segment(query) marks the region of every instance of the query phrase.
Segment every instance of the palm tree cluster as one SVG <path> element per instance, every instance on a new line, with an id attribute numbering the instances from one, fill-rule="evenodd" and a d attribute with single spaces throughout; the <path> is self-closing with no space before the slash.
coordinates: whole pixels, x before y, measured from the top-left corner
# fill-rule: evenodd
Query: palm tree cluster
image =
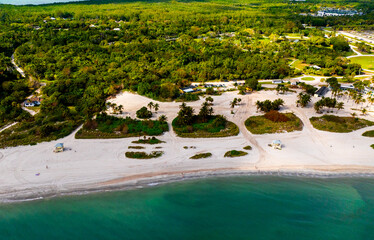
<path id="1" fill-rule="evenodd" d="M 149 102 L 147 106 L 148 106 L 149 110 L 152 111 L 152 107 L 154 109 L 156 113 L 157 113 L 157 112 L 159 109 L 159 104 L 157 103 Z"/>
<path id="2" fill-rule="evenodd" d="M 323 108 L 323 107 L 334 108 L 338 108 L 336 109 L 340 110 L 344 108 L 344 103 L 342 102 L 336 102 L 338 101 L 334 98 L 325 97 L 327 98 L 323 98 L 315 103 L 314 108 L 318 114 Z"/>
<path id="3" fill-rule="evenodd" d="M 234 98 L 233 101 L 230 102 L 231 109 L 232 108 L 233 108 L 241 103 L 241 98 Z"/>
<path id="4" fill-rule="evenodd" d="M 257 101 L 256 103 L 257 111 L 260 110 L 264 112 L 268 112 L 272 110 L 276 110 L 276 111 L 280 109 L 280 107 L 284 105 L 284 100 L 282 99 L 277 99 L 273 101 L 273 102 L 269 100 L 261 101 Z"/>
<path id="5" fill-rule="evenodd" d="M 298 107 L 300 105 L 302 107 L 306 107 L 311 100 L 311 96 L 309 94 L 299 93 L 298 98 L 298 100 L 296 102 Z"/>
<path id="6" fill-rule="evenodd" d="M 282 84 L 278 84 L 276 88 L 277 94 L 279 93 L 284 94 L 289 91 L 290 91 L 290 89 Z"/>
<path id="7" fill-rule="evenodd" d="M 107 102 L 107 104 L 106 104 L 108 109 L 112 109 L 112 110 L 114 114 L 119 114 L 117 113 L 122 114 L 123 112 L 123 105 L 116 106 L 118 105 L 115 103 Z"/>

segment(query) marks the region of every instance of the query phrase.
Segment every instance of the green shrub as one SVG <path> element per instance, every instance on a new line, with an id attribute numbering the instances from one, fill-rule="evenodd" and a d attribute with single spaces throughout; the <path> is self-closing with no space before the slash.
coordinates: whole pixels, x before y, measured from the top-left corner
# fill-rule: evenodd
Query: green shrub
<path id="1" fill-rule="evenodd" d="M 370 130 L 372 131 L 367 131 L 362 134 L 362 136 L 369 137 L 374 137 L 374 130 Z"/>
<path id="2" fill-rule="evenodd" d="M 201 154 L 197 154 L 189 158 L 192 159 L 198 159 L 211 157 L 213 155 L 210 153 L 199 153 Z"/>
<path id="3" fill-rule="evenodd" d="M 233 150 L 226 152 L 224 156 L 225 157 L 238 157 L 247 155 L 249 153 L 242 151 Z"/>
<path id="4" fill-rule="evenodd" d="M 247 150 L 252 150 L 252 147 L 248 145 L 249 146 L 246 146 L 242 149 Z"/>
<path id="5" fill-rule="evenodd" d="M 151 118 L 152 116 L 152 112 L 147 109 L 146 107 L 143 107 L 137 111 L 136 114 L 137 117 L 142 119 Z"/>
<path id="6" fill-rule="evenodd" d="M 150 145 L 164 143 L 164 141 L 162 141 L 154 137 L 150 138 L 152 137 L 148 138 L 140 139 L 136 141 L 132 141 L 132 143 L 139 144 L 152 144 Z"/>
<path id="7" fill-rule="evenodd" d="M 126 152 L 125 155 L 127 158 L 142 159 L 146 159 L 157 158 L 163 155 L 163 152 L 161 151 L 154 151 L 149 154 L 148 154 L 145 152 Z"/>
<path id="8" fill-rule="evenodd" d="M 146 147 L 140 146 L 128 146 L 128 149 L 143 149 Z"/>

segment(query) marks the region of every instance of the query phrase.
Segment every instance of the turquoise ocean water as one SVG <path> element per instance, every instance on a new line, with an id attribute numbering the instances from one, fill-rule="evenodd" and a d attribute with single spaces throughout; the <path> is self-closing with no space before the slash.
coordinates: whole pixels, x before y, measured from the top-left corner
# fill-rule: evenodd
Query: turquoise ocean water
<path id="1" fill-rule="evenodd" d="M 79 196 L 72 196 L 29 202 L 0 205 L 0 239 L 50 239 L 54 240 L 63 239 L 171 239 L 175 240 L 194 239 L 217 240 L 222 239 L 275 239 L 298 240 L 302 239 L 325 240 L 334 239 L 341 240 L 374 239 L 374 179 L 366 178 L 330 179 L 252 176 L 248 177 L 230 177 L 200 180 L 194 180 L 141 189 Z"/>

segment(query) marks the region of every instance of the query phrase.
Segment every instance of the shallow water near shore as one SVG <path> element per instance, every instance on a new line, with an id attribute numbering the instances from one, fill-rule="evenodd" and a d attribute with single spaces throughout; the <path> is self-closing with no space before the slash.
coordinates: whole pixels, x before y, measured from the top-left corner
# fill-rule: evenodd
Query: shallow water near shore
<path id="1" fill-rule="evenodd" d="M 178 182 L 141 189 L 79 196 L 71 196 L 28 202 L 0 205 L 0 239 L 176 239 L 350 239 L 372 239 L 374 235 L 374 178 L 309 178 L 258 176 L 225 177 Z"/>

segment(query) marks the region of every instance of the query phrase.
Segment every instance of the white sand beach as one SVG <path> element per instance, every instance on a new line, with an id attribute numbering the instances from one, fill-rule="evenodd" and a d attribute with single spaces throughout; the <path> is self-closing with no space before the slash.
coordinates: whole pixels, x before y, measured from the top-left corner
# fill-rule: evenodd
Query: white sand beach
<path id="1" fill-rule="evenodd" d="M 277 95 L 275 91 L 262 91 L 257 93 L 241 96 L 234 92 L 228 92 L 218 96 L 213 96 L 215 114 L 222 114 L 239 126 L 240 132 L 238 136 L 223 138 L 193 139 L 177 137 L 170 127 L 170 131 L 157 138 L 166 142 L 156 145 L 144 145 L 147 152 L 154 151 L 159 145 L 165 153 L 161 158 L 142 160 L 125 158 L 124 154 L 128 149 L 137 138 L 87 140 L 74 138 L 75 132 L 66 138 L 51 142 L 40 143 L 35 146 L 21 146 L 13 148 L 0 149 L 0 201 L 5 201 L 96 190 L 101 190 L 123 186 L 134 186 L 146 182 L 156 182 L 160 180 L 181 179 L 191 176 L 200 176 L 212 174 L 221 174 L 270 171 L 310 173 L 322 172 L 329 173 L 374 173 L 374 150 L 369 146 L 374 143 L 374 139 L 361 136 L 366 130 L 374 130 L 374 126 L 349 133 L 333 133 L 320 131 L 313 128 L 309 121 L 310 116 L 318 116 L 311 105 L 307 108 L 297 108 L 295 104 L 297 93 L 289 93 L 285 95 Z M 286 105 L 281 112 L 294 112 L 304 123 L 304 129 L 298 132 L 258 135 L 254 135 L 247 131 L 244 122 L 249 116 L 261 114 L 256 112 L 255 102 L 259 100 L 283 98 Z M 131 93 L 125 92 L 110 101 L 124 106 L 123 117 L 128 116 L 134 117 L 136 110 L 153 100 Z M 181 103 L 169 102 L 158 102 L 160 109 L 155 116 L 166 115 L 169 123 L 175 118 Z M 224 152 L 231 150 L 240 150 L 250 144 L 253 148 L 246 156 L 234 158 L 224 158 Z M 339 111 L 338 115 L 349 116 L 352 111 L 352 101 L 348 102 L 343 98 L 345 109 Z M 274 139 L 280 139 L 284 145 L 283 150 L 275 150 L 267 145 Z M 234 109 L 235 115 L 231 114 L 229 103 L 236 97 L 242 98 L 242 104 Z M 214 155 L 210 158 L 193 160 L 188 158 L 202 152 L 210 152 Z M 54 145 L 60 142 L 64 143 L 66 150 L 61 153 L 53 153 Z M 198 111 L 204 98 L 199 101 L 187 103 Z M 358 116 L 370 120 L 374 120 L 371 112 L 365 116 Z"/>

